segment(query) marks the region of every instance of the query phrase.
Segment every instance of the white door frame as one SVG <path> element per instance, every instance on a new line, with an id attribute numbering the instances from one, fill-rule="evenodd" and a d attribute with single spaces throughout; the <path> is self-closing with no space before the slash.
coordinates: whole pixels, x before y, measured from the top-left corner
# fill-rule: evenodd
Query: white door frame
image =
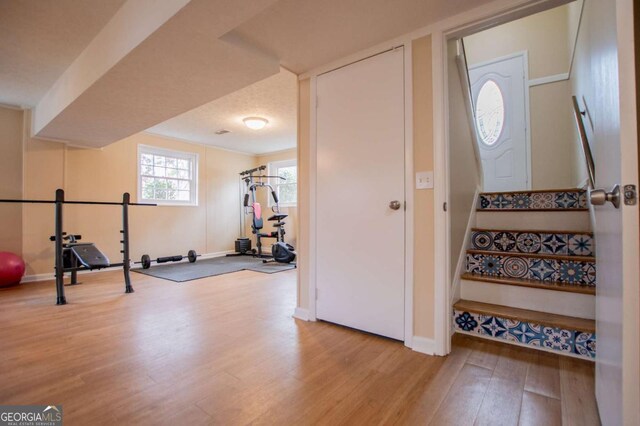
<path id="1" fill-rule="evenodd" d="M 451 294 L 454 282 L 450 272 L 450 263 L 449 242 L 451 233 L 450 216 L 447 210 L 438 208 L 444 204 L 449 205 L 449 149 L 450 143 L 449 130 L 448 71 L 447 44 L 450 40 L 459 39 L 477 32 L 571 2 L 571 0 L 535 0 L 507 1 L 497 0 L 434 25 L 429 32 L 432 36 L 433 97 L 434 121 L 435 205 L 435 247 L 447 247 L 443 250 L 435 250 L 435 265 L 444 265 L 444 268 L 436 268 L 435 275 L 435 353 L 441 355 L 448 354 L 451 350 L 451 338 L 453 331 L 451 324 L 452 316 Z M 526 72 L 525 89 L 528 89 L 528 69 Z M 525 90 L 528 108 L 529 92 Z M 530 117 L 527 111 L 527 122 Z"/>
<path id="2" fill-rule="evenodd" d="M 434 255 L 434 336 L 433 349 L 426 352 L 438 355 L 449 354 L 452 331 L 451 322 L 452 308 L 450 299 L 451 287 L 449 244 L 450 229 L 449 214 L 445 206 L 449 201 L 449 158 L 448 109 L 447 53 L 446 44 L 448 40 L 469 35 L 475 32 L 571 2 L 571 0 L 495 0 L 470 10 L 339 59 L 299 75 L 299 80 L 310 79 L 309 202 L 309 226 L 308 315 L 300 314 L 300 318 L 316 321 L 315 297 L 316 287 L 316 172 L 316 76 L 401 45 L 405 47 L 405 134 L 406 172 L 408 177 L 405 181 L 407 208 L 406 212 L 405 291 L 405 345 L 413 348 L 413 236 L 414 213 L 413 208 L 413 191 L 406 190 L 413 187 L 413 121 L 411 55 L 412 40 L 428 35 L 432 36 L 432 48 L 434 176 L 434 245 L 436 249 Z"/>
<path id="3" fill-rule="evenodd" d="M 405 138 L 404 142 L 405 152 L 405 200 L 406 204 L 405 215 L 405 236 L 404 317 L 404 342 L 406 346 L 412 347 L 413 335 L 413 214 L 413 122 L 412 69 L 411 40 L 404 43 L 392 45 L 387 48 L 333 68 L 324 70 L 313 74 L 310 79 L 310 188 L 309 199 L 310 197 L 309 272 L 309 320 L 313 321 L 317 320 L 316 309 L 317 275 L 317 250 L 316 246 L 317 238 L 317 140 L 317 79 L 319 75 L 384 52 L 398 48 L 404 48 L 404 97 L 405 107 L 404 128 Z"/>
<path id="4" fill-rule="evenodd" d="M 521 57 L 523 58 L 524 76 L 524 91 L 525 113 L 525 143 L 526 161 L 525 161 L 527 177 L 527 184 L 525 189 L 531 190 L 532 186 L 532 171 L 531 160 L 532 156 L 531 147 L 530 102 L 529 68 L 528 57 L 528 50 L 516 52 L 472 65 L 469 65 L 468 70 L 470 71 L 474 69 L 511 59 Z"/>

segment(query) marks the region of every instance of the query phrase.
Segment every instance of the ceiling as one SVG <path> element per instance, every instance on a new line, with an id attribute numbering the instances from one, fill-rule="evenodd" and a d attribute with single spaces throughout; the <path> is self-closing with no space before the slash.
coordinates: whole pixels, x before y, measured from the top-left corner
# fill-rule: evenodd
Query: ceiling
<path id="1" fill-rule="evenodd" d="M 279 58 L 281 65 L 298 74 L 309 71 L 314 68 L 436 22 L 453 15 L 490 2 L 490 0 L 323 0 L 279 0 L 275 4 L 233 30 L 232 34 L 242 38 Z"/>
<path id="2" fill-rule="evenodd" d="M 122 5 L 126 0 L 23 0 L 21 1 L 0 1 L 0 103 L 25 107 L 33 107 Z"/>
<path id="3" fill-rule="evenodd" d="M 90 75 L 93 66 L 86 59 L 92 51 L 97 66 L 105 66 L 95 42 L 104 36 L 99 44 L 107 55 L 112 54 L 105 32 L 129 11 L 137 11 L 140 18 L 127 21 L 120 38 L 135 37 L 137 24 L 167 5 L 146 0 L 22 0 L 0 2 L 0 103 L 32 107 L 46 103 L 35 111 L 38 136 L 72 141 L 77 145 L 102 146 L 145 129 L 158 134 L 253 153 L 271 152 L 295 146 L 296 136 L 296 77 L 287 71 L 278 71 L 278 65 L 299 74 L 491 1 L 487 0 L 253 0 L 244 3 L 233 0 L 172 0 L 182 8 L 154 30 L 133 44 L 89 83 L 69 99 L 55 99 L 56 88 L 66 88 L 67 77 Z M 239 120 L 246 115 L 261 115 L 270 120 L 269 126 L 258 132 L 244 128 Z M 84 57 L 85 70 L 73 70 L 79 59 Z M 213 133 L 225 127 L 232 132 L 220 137 Z M 119 32 L 110 31 L 116 47 Z"/>
<path id="4" fill-rule="evenodd" d="M 296 147 L 297 119 L 297 76 L 282 68 L 279 73 L 242 89 L 150 128 L 148 132 L 168 137 L 177 138 L 239 151 L 256 154 L 279 151 Z M 244 125 L 242 118 L 256 116 L 265 118 L 270 122 L 263 130 L 251 130 Z M 231 132 L 216 136 L 215 132 L 223 128 Z"/>

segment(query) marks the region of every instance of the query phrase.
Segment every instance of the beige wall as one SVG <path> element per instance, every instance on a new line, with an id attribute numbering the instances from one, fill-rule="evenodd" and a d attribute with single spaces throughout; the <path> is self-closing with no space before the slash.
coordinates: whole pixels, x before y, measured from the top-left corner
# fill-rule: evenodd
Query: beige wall
<path id="1" fill-rule="evenodd" d="M 517 52 L 528 51 L 529 79 L 533 79 L 569 73 L 578 25 L 581 2 L 575 2 L 502 25 L 464 38 L 466 52 L 469 66 Z M 571 106 L 571 86 L 567 79 L 553 83 L 533 86 L 529 90 L 531 147 L 532 189 L 540 189 L 574 187 L 580 183 L 580 174 L 575 153 L 575 132 Z"/>
<path id="2" fill-rule="evenodd" d="M 0 107 L 0 198 L 22 199 L 22 164 L 23 160 L 22 151 L 23 117 L 23 111 Z M 22 219 L 22 204 L 0 204 L 0 215 L 2 222 L 0 229 L 0 251 L 8 251 L 22 255 L 22 239 L 21 235 Z"/>
<path id="3" fill-rule="evenodd" d="M 310 121 L 311 115 L 310 106 L 311 90 L 310 79 L 299 81 L 298 90 L 298 148 L 297 152 L 298 160 L 298 211 L 299 215 L 298 228 L 298 243 L 296 247 L 298 255 L 297 263 L 298 281 L 298 295 L 297 306 L 303 309 L 309 309 L 309 287 L 310 265 L 309 259 L 310 247 L 310 199 L 309 195 L 311 186 L 310 175 Z"/>
<path id="4" fill-rule="evenodd" d="M 450 40 L 448 44 L 448 86 L 449 130 L 449 160 L 450 170 L 449 193 L 450 243 L 450 273 L 455 283 L 457 278 L 455 273 L 462 248 L 467 246 L 464 239 L 470 215 L 474 206 L 474 200 L 475 192 L 480 183 L 480 173 L 474 147 L 475 142 L 468 114 L 467 105 L 465 98 L 469 93 L 463 89 L 456 60 L 457 52 L 457 40 Z"/>
<path id="5" fill-rule="evenodd" d="M 215 253 L 233 249 L 233 243 L 240 233 L 240 200 L 238 172 L 254 166 L 256 160 L 253 156 L 182 142 L 141 133 L 98 150 L 77 149 L 54 142 L 30 139 L 25 142 L 25 198 L 37 198 L 52 199 L 56 188 L 65 188 L 66 199 L 93 200 L 120 200 L 123 192 L 130 192 L 133 200 L 137 200 L 137 145 L 142 144 L 183 151 L 194 152 L 199 155 L 199 171 L 198 206 L 188 207 L 178 206 L 134 207 L 130 208 L 131 249 L 132 259 L 137 260 L 145 252 L 154 257 L 185 253 L 191 248 L 200 253 Z M 102 206 L 82 206 L 66 205 L 65 210 L 65 231 L 82 234 L 84 239 L 95 243 L 113 262 L 120 259 L 119 231 L 121 227 L 121 211 L 118 207 Z M 24 214 L 24 256 L 27 263 L 27 275 L 51 273 L 53 264 L 53 248 L 47 237 L 53 233 L 53 210 L 51 206 L 27 205 Z"/>
<path id="6" fill-rule="evenodd" d="M 435 280 L 434 255 L 434 190 L 414 190 L 414 292 L 413 296 L 414 312 L 414 335 L 429 338 L 434 338 L 434 301 L 435 295 L 434 284 Z M 433 135 L 433 104 L 432 81 L 432 50 L 431 35 L 413 41 L 412 47 L 413 101 L 413 137 L 414 171 L 433 171 L 434 162 Z"/>
<path id="7" fill-rule="evenodd" d="M 581 181 L 578 170 L 578 159 L 575 154 L 578 146 L 575 140 L 575 124 L 572 112 L 571 95 L 571 83 L 567 80 L 533 87 L 530 91 L 530 117 L 532 149 L 532 189 L 567 188 L 577 187 Z"/>
<path id="8" fill-rule="evenodd" d="M 280 209 L 282 213 L 290 215 L 285 220 L 286 224 L 285 229 L 286 233 L 285 237 L 285 241 L 297 248 L 297 231 L 299 218 L 297 205 L 290 207 L 281 207 Z M 255 166 L 263 165 L 267 165 L 271 162 L 287 160 L 297 160 L 297 151 L 296 148 L 271 154 L 257 156 Z M 259 194 L 258 200 L 264 208 L 262 209 L 268 208 L 268 195 L 267 191 L 260 191 Z M 275 230 L 268 222 L 265 222 L 265 231 L 270 231 Z M 265 220 L 271 212 L 270 208 L 269 211 L 265 210 Z M 264 240 L 268 242 L 273 240 Z M 276 181 L 272 180 L 272 184 Z"/>
<path id="9" fill-rule="evenodd" d="M 590 61 L 591 54 L 591 50 L 590 30 L 589 25 L 585 24 L 580 26 L 577 39 L 573 65 L 571 70 L 570 81 L 570 90 L 578 98 L 581 108 L 585 107 L 584 102 L 587 102 L 587 106 L 593 103 L 592 89 L 592 83 L 590 75 L 591 65 Z M 585 160 L 578 132 L 574 130 L 574 145 L 573 154 L 576 159 L 576 175 L 578 180 L 582 181 L 588 178 L 588 175 Z M 588 22 L 591 11 L 591 5 L 586 4 L 582 18 L 582 22 Z M 590 123 L 588 114 L 584 120 L 588 135 L 592 135 Z M 595 157 L 595 147 L 593 144 L 593 137 L 590 137 L 591 151 Z M 594 162 L 597 162 L 597 158 L 594 158 Z"/>
<path id="10" fill-rule="evenodd" d="M 529 60 L 529 78 L 534 79 L 568 72 L 571 58 L 571 52 L 569 40 L 569 17 L 574 15 L 569 14 L 569 6 L 565 5 L 498 26 L 472 35 L 464 38 L 465 48 L 468 62 L 470 66 L 521 51 L 527 51 Z"/>

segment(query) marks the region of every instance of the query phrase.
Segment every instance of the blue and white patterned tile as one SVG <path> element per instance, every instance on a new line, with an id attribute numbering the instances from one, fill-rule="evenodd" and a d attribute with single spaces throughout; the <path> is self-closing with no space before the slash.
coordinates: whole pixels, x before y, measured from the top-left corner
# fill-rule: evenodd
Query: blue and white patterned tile
<path id="1" fill-rule="evenodd" d="M 570 234 L 567 236 L 568 252 L 569 255 L 580 256 L 593 256 L 595 249 L 594 239 L 591 235 L 585 234 Z"/>
<path id="2" fill-rule="evenodd" d="M 560 328 L 544 327 L 543 332 L 545 338 L 542 343 L 542 346 L 546 348 L 562 352 L 574 353 L 574 339 L 573 341 L 574 332 Z"/>
<path id="3" fill-rule="evenodd" d="M 465 311 L 453 310 L 454 329 L 483 336 L 499 339 L 509 342 L 521 344 L 534 348 L 542 348 L 560 353 L 569 354 L 588 359 L 594 359 L 596 355 L 596 334 L 579 330 L 570 330 L 554 327 L 549 327 L 534 323 Z"/>
<path id="4" fill-rule="evenodd" d="M 531 193 L 531 208 L 536 209 L 551 209 L 555 208 L 555 194 L 551 192 L 544 193 Z"/>
<path id="5" fill-rule="evenodd" d="M 556 281 L 556 271 L 554 267 L 553 261 L 545 259 L 533 259 L 530 265 L 531 278 L 542 281 Z"/>
<path id="6" fill-rule="evenodd" d="M 541 233 L 541 245 L 542 247 L 540 253 L 548 254 L 563 255 L 568 253 L 567 234 L 549 233 Z"/>
<path id="7" fill-rule="evenodd" d="M 498 209 L 509 209 L 514 207 L 512 200 L 513 196 L 510 194 L 496 194 L 491 202 L 491 208 Z"/>
<path id="8" fill-rule="evenodd" d="M 494 236 L 492 232 L 486 231 L 474 231 L 471 235 L 471 248 L 478 250 L 492 250 L 494 242 Z"/>
<path id="9" fill-rule="evenodd" d="M 515 278 L 529 278 L 529 266 L 527 261 L 525 258 L 515 257 L 508 257 L 502 261 L 502 267 L 504 271 L 504 275 L 508 277 Z"/>
<path id="10" fill-rule="evenodd" d="M 596 337 L 595 333 L 591 333 L 576 331 L 574 339 L 575 349 L 575 354 L 594 359 L 596 355 Z"/>
<path id="11" fill-rule="evenodd" d="M 518 233 L 516 239 L 516 245 L 517 251 L 524 253 L 537 253 L 541 250 L 542 246 L 541 241 L 541 235 L 537 233 L 530 233 L 526 232 L 524 233 Z"/>
<path id="12" fill-rule="evenodd" d="M 479 324 L 474 315 L 469 312 L 464 312 L 454 311 L 454 319 L 455 327 L 463 331 L 470 332 L 475 332 Z"/>
<path id="13" fill-rule="evenodd" d="M 532 323 L 511 320 L 512 325 L 509 329 L 509 340 L 530 345 L 541 346 L 544 339 L 543 330 L 542 326 Z"/>
<path id="14" fill-rule="evenodd" d="M 594 240 L 591 234 L 585 233 L 537 232 L 504 231 L 482 230 L 473 230 L 470 237 L 470 247 L 475 250 L 492 251 L 515 253 L 535 253 L 572 256 L 593 256 L 594 250 Z"/>
<path id="15" fill-rule="evenodd" d="M 512 198 L 512 207 L 515 209 L 527 209 L 531 208 L 531 199 L 530 194 L 526 193 L 517 193 L 519 194 L 514 194 Z"/>
<path id="16" fill-rule="evenodd" d="M 480 316 L 480 326 L 482 334 L 484 334 L 492 337 L 501 338 L 506 333 L 508 333 L 508 330 L 504 323 L 502 319 L 492 316 Z"/>
<path id="17" fill-rule="evenodd" d="M 482 271 L 481 256 L 472 254 L 467 254 L 466 257 L 466 271 L 470 273 L 473 273 L 482 274 Z"/>
<path id="18" fill-rule="evenodd" d="M 590 260 L 583 260 L 578 257 L 573 260 L 564 260 L 524 256 L 516 256 L 505 254 L 471 253 L 466 255 L 466 272 L 483 276 L 502 277 L 552 282 L 558 282 L 572 285 L 587 286 L 595 286 L 596 280 L 596 265 Z"/>
<path id="19" fill-rule="evenodd" d="M 478 205 L 478 209 L 489 210 L 494 210 L 515 209 L 526 210 L 530 209 L 537 210 L 560 209 L 582 209 L 586 208 L 586 196 L 584 191 L 578 190 L 574 191 L 525 192 L 509 193 L 490 193 L 480 194 Z"/>
<path id="20" fill-rule="evenodd" d="M 489 209 L 491 205 L 491 196 L 487 195 L 480 195 L 479 199 L 478 208 L 481 209 Z"/>
<path id="21" fill-rule="evenodd" d="M 566 261 L 562 260 L 557 262 L 558 266 L 558 281 L 570 284 L 585 284 L 585 276 L 584 263 L 580 262 L 570 261 Z"/>
<path id="22" fill-rule="evenodd" d="M 583 272 L 584 270 L 583 280 L 587 286 L 595 286 L 596 284 L 596 268 L 595 264 L 590 263 L 586 263 L 584 264 L 583 265 Z"/>
<path id="23" fill-rule="evenodd" d="M 504 231 L 506 232 L 494 232 L 493 245 L 497 251 L 508 252 L 513 251 L 516 247 L 516 238 L 513 233 Z"/>

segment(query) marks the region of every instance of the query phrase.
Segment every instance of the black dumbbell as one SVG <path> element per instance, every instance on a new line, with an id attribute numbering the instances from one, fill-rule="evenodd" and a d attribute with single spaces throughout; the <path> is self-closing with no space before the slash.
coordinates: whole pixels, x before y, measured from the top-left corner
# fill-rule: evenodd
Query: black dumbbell
<path id="1" fill-rule="evenodd" d="M 175 262 L 182 261 L 186 256 L 180 255 L 170 256 L 164 257 L 160 257 L 154 260 L 151 259 L 149 255 L 145 254 L 141 258 L 141 262 L 134 262 L 137 264 L 141 264 L 143 269 L 149 269 L 152 262 L 160 263 Z M 190 263 L 194 263 L 200 255 L 197 254 L 195 250 L 189 250 L 189 251 L 186 257 L 189 261 Z"/>

